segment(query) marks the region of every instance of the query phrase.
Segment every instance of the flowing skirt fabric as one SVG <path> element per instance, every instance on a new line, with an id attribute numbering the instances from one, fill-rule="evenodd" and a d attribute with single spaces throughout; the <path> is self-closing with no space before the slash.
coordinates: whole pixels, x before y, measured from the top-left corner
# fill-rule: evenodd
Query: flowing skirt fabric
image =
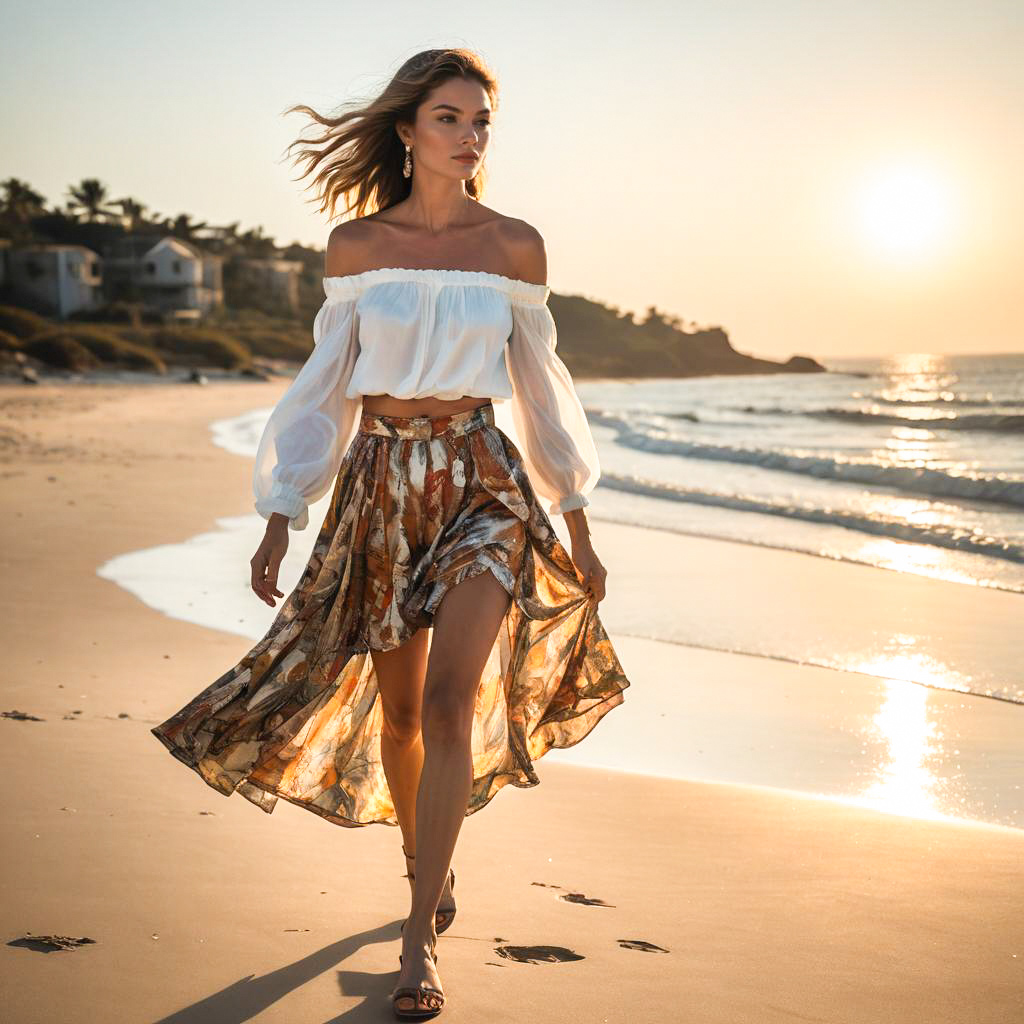
<path id="1" fill-rule="evenodd" d="M 398 648 L 420 628 L 428 627 L 445 592 L 462 580 L 489 570 L 512 597 L 482 673 L 472 727 L 473 784 L 466 815 L 479 810 L 507 783 L 526 788 L 540 783 L 533 763 L 552 747 L 569 747 L 584 738 L 605 714 L 620 703 L 629 684 L 607 634 L 569 556 L 536 499 L 518 448 L 495 423 L 492 403 L 441 417 L 385 415 L 363 412 L 358 430 L 342 460 L 328 511 L 299 582 L 283 602 L 268 632 L 243 658 L 169 719 L 151 730 L 174 755 L 225 796 L 237 792 L 269 813 L 280 797 L 341 826 L 398 825 L 381 758 L 382 707 L 370 651 Z"/>

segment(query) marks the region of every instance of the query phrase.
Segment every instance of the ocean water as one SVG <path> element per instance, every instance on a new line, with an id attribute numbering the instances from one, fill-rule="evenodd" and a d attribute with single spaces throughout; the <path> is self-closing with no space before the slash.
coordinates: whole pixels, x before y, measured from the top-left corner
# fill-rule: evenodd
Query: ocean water
<path id="1" fill-rule="evenodd" d="M 1024 593 L 1024 354 L 981 356 L 905 355 L 891 358 L 828 360 L 828 373 L 706 377 L 690 379 L 577 381 L 577 388 L 599 443 L 602 466 L 601 515 L 625 522 L 793 550 L 972 585 Z"/>

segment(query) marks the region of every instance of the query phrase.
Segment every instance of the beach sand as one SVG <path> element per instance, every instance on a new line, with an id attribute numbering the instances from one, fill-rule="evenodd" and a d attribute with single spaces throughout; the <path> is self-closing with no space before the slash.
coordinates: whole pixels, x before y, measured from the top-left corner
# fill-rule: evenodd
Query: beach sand
<path id="1" fill-rule="evenodd" d="M 249 645 L 242 637 L 165 617 L 95 571 L 112 556 L 209 531 L 218 517 L 251 513 L 250 462 L 210 444 L 210 422 L 277 401 L 282 381 L 97 385 L 46 382 L 38 387 L 0 384 L 0 453 L 6 656 L 1 710 L 26 712 L 43 721 L 0 719 L 6 875 L 2 972 L 4 1019 L 10 1022 L 387 1020 L 408 893 L 397 828 L 341 829 L 283 801 L 267 816 L 239 796 L 222 797 L 167 753 L 148 730 L 237 661 Z M 459 916 L 439 941 L 439 971 L 450 999 L 441 1019 L 452 1021 L 611 1022 L 1018 1022 L 1024 1019 L 1024 831 L 995 826 L 922 820 L 769 788 L 680 780 L 542 761 L 535 789 L 505 788 L 483 812 L 466 819 L 454 859 Z M 772 674 L 825 671 L 671 645 L 677 675 L 714 692 L 770 663 Z M 636 714 L 666 659 L 645 657 L 648 641 L 611 634 L 633 686 L 609 719 Z M 636 529 L 592 520 L 595 545 L 607 563 L 624 561 Z M 78 949 L 44 953 L 16 940 L 30 933 L 90 938 Z M 553 963 L 516 960 L 531 946 L 551 948 Z M 292 542 L 312 543 L 312 527 Z"/>

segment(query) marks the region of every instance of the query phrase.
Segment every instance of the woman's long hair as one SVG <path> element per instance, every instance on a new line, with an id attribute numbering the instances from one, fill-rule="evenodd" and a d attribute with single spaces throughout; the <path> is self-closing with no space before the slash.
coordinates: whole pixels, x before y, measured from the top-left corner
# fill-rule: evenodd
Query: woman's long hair
<path id="1" fill-rule="evenodd" d="M 367 103 L 352 100 L 342 105 L 339 116 L 323 116 L 304 103 L 293 106 L 284 112 L 302 111 L 325 128 L 316 138 L 298 138 L 286 148 L 289 155 L 295 146 L 303 146 L 294 162 L 306 162 L 306 169 L 294 180 L 299 181 L 320 168 L 306 187 L 317 191 L 311 202 L 319 202 L 319 209 L 333 219 L 339 202 L 356 217 L 388 208 L 410 195 L 411 181 L 402 175 L 406 149 L 396 131 L 397 122 L 415 124 L 416 110 L 434 88 L 452 77 L 472 77 L 479 81 L 488 94 L 492 109 L 496 109 L 498 88 L 496 78 L 479 55 L 465 48 L 423 50 L 406 61 L 379 95 Z M 486 175 L 483 166 L 466 184 L 467 195 L 480 200 L 484 190 Z"/>

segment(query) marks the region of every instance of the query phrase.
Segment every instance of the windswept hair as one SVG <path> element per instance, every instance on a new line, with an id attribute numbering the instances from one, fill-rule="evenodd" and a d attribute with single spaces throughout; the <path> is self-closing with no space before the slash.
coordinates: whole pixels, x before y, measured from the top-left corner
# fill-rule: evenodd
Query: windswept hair
<path id="1" fill-rule="evenodd" d="M 286 148 L 289 156 L 294 147 L 303 146 L 293 163 L 306 163 L 306 169 L 294 180 L 299 181 L 319 168 L 314 178 L 306 185 L 317 192 L 309 202 L 319 202 L 319 209 L 333 219 L 339 203 L 356 217 L 388 208 L 409 196 L 412 181 L 402 175 L 406 150 L 395 128 L 399 122 L 415 124 L 417 108 L 439 84 L 454 77 L 476 78 L 488 93 L 492 109 L 496 109 L 498 88 L 496 78 L 480 56 L 465 48 L 423 50 L 405 61 L 378 96 L 367 103 L 356 100 L 342 104 L 338 116 L 324 116 L 303 103 L 291 107 L 283 113 L 303 112 L 325 129 L 317 138 L 298 138 Z M 467 193 L 475 199 L 481 199 L 487 174 L 482 166 L 475 176 L 465 182 Z"/>

